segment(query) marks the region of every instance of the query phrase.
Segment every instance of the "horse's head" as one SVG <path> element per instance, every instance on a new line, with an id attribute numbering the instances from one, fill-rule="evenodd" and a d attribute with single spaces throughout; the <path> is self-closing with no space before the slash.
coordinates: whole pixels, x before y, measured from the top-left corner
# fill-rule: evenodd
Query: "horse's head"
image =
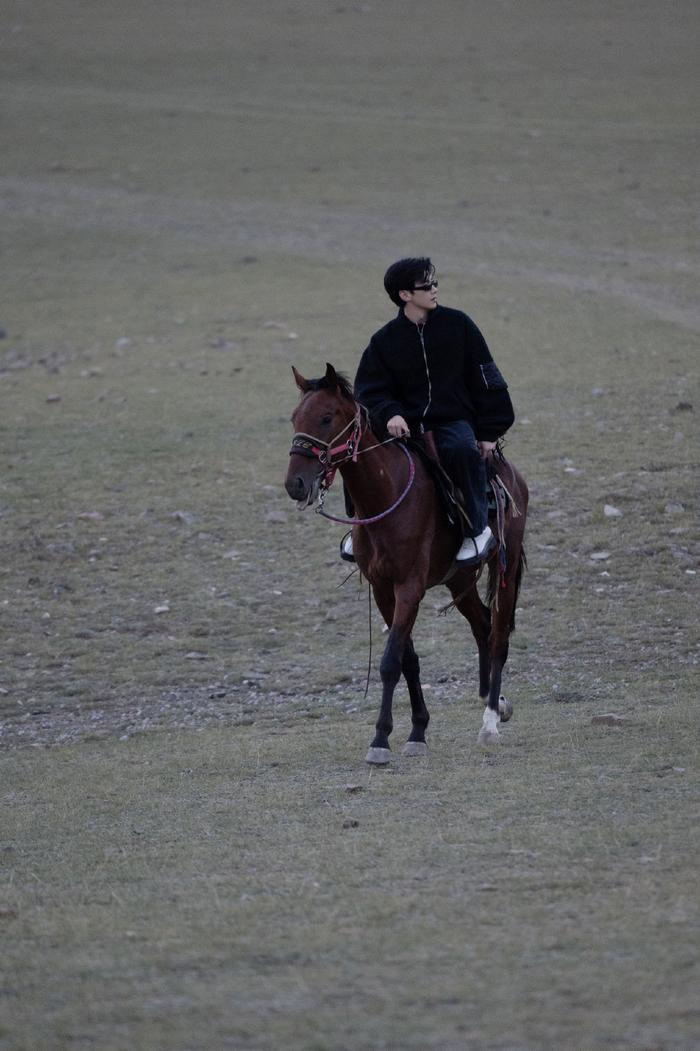
<path id="1" fill-rule="evenodd" d="M 295 432 L 290 453 L 289 466 L 284 486 L 292 499 L 309 505 L 316 497 L 323 480 L 329 485 L 338 463 L 350 458 L 356 449 L 361 425 L 360 413 L 349 382 L 343 375 L 336 372 L 332 365 L 327 364 L 325 376 L 319 379 L 306 380 L 293 366 L 294 377 L 302 397 L 290 420 Z"/>

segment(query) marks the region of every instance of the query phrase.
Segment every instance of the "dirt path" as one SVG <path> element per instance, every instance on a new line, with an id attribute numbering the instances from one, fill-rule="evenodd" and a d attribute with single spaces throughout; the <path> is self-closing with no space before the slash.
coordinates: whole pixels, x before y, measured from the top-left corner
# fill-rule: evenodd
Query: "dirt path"
<path id="1" fill-rule="evenodd" d="M 441 266 L 457 274 L 475 274 L 602 296 L 693 332 L 700 331 L 700 310 L 687 285 L 700 274 L 692 257 L 622 249 L 603 244 L 593 249 L 562 239 L 534 238 L 489 228 L 472 219 L 455 220 L 454 215 L 431 215 L 429 219 L 415 220 L 398 211 L 346 210 L 319 205 L 289 207 L 272 202 L 199 200 L 174 195 L 146 193 L 59 177 L 60 179 L 0 180 L 0 214 L 8 220 L 31 221 L 78 231 L 133 234 L 141 238 L 162 238 L 226 253 L 267 253 L 341 262 L 360 262 L 369 256 L 399 255 L 403 244 L 441 243 Z M 677 274 L 679 281 L 659 285 L 655 273 Z M 647 271 L 647 276 L 621 276 L 621 269 Z"/>

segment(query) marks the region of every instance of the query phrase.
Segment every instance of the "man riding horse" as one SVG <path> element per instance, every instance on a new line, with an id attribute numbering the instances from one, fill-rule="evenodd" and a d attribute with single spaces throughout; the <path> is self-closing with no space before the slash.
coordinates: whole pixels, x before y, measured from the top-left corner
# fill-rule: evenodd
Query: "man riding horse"
<path id="1" fill-rule="evenodd" d="M 489 557 L 497 543 L 487 522 L 486 473 L 484 459 L 514 421 L 513 408 L 506 384 L 479 329 L 465 313 L 437 304 L 438 282 L 430 258 L 402 258 L 387 269 L 384 279 L 385 292 L 400 309 L 396 317 L 373 335 L 361 359 L 355 379 L 355 396 L 369 411 L 375 431 L 400 438 L 432 431 L 443 466 L 461 492 L 469 524 L 464 540 L 455 557 L 462 565 L 477 565 Z M 341 547 L 342 558 L 353 562 L 352 537 L 348 534 Z"/>

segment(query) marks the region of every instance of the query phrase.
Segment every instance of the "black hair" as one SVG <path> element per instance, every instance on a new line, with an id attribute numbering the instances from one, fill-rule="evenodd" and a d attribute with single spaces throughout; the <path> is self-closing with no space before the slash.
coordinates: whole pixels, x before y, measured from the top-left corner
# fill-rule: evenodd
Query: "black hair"
<path id="1" fill-rule="evenodd" d="M 434 267 L 429 257 L 407 257 L 399 260 L 391 265 L 387 270 L 384 276 L 384 287 L 391 300 L 399 307 L 404 305 L 398 293 L 403 290 L 413 291 L 416 285 L 428 281 L 434 272 Z"/>

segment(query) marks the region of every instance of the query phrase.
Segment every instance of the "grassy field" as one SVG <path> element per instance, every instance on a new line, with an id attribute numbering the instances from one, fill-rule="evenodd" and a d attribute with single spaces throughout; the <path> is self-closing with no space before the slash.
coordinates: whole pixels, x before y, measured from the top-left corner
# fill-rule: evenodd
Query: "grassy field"
<path id="1" fill-rule="evenodd" d="M 4 139 L 0 197 L 3 302 L 0 306 L 0 823 L 1 1049 L 392 1049 L 688 1051 L 700 1047 L 698 989 L 698 331 L 697 43 L 700 15 L 694 3 L 453 2 L 185 4 L 10 0 L 0 16 Z M 466 309 L 480 325 L 509 384 L 518 415 L 507 448 L 530 482 L 529 561 L 504 686 L 516 710 L 497 754 L 479 752 L 476 652 L 459 616 L 438 617 L 446 591 L 428 594 L 415 633 L 431 715 L 430 758 L 370 773 L 363 762 L 378 704 L 379 616 L 372 623 L 375 668 L 367 699 L 368 594 L 335 557 L 342 529 L 293 508 L 282 487 L 296 396 L 290 365 L 317 376 L 328 361 L 351 374 L 369 335 L 392 314 L 380 283 L 386 264 L 407 253 L 434 257 L 443 302 Z M 408 733 L 407 695 L 397 691 L 395 748 Z M 619 725 L 591 722 L 613 712 Z"/>

